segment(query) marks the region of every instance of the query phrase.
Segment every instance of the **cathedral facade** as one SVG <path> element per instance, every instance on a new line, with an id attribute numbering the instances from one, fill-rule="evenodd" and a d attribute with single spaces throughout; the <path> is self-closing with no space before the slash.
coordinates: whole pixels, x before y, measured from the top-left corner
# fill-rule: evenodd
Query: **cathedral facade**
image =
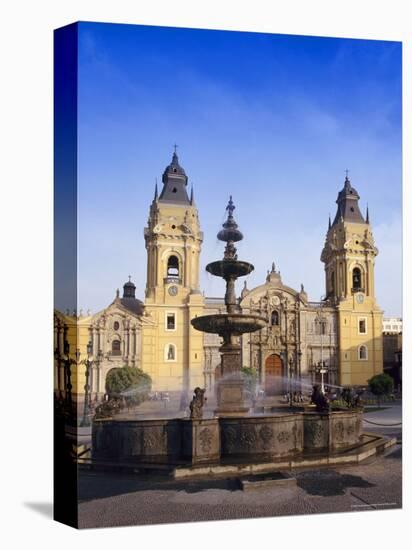
<path id="1" fill-rule="evenodd" d="M 261 387 L 268 395 L 281 393 L 293 387 L 309 386 L 322 378 L 329 385 L 364 385 L 371 376 L 382 371 L 382 340 L 381 333 L 382 313 L 376 302 L 374 284 L 374 262 L 378 251 L 374 244 L 368 213 L 364 219 L 358 206 L 359 196 L 346 176 L 343 189 L 338 193 L 336 217 L 329 225 L 321 258 L 325 268 L 325 298 L 319 302 L 310 301 L 303 286 L 297 291 L 284 284 L 274 264 L 262 285 L 250 290 L 245 286 L 239 298 L 241 311 L 266 317 L 268 323 L 265 329 L 242 337 L 242 364 L 257 370 Z M 199 289 L 200 257 L 202 234 L 192 192 L 190 199 L 187 193 L 187 177 L 174 152 L 172 162 L 163 173 L 163 188 L 159 196 L 156 191 L 150 210 L 145 236 L 148 258 L 145 309 L 153 320 L 153 325 L 147 325 L 143 334 L 143 364 L 154 379 L 159 380 L 159 389 L 193 388 L 197 383 L 212 390 L 218 373 L 220 339 L 216 335 L 197 333 L 189 323 L 194 316 L 226 311 L 222 298 L 204 298 Z M 168 318 L 172 313 L 176 320 L 170 319 L 174 332 L 167 330 Z"/>
<path id="2" fill-rule="evenodd" d="M 55 312 L 55 356 L 56 390 L 64 393 L 65 378 L 60 359 L 65 356 L 70 330 L 82 335 L 71 344 L 78 354 L 85 356 L 85 346 L 92 365 L 89 383 L 91 395 L 100 398 L 105 394 L 105 377 L 112 368 L 127 365 L 141 368 L 151 376 L 155 391 L 188 392 L 198 385 L 212 391 L 218 375 L 220 338 L 216 335 L 198 332 L 189 322 L 196 316 L 226 311 L 223 298 L 205 297 L 200 288 L 201 250 L 203 239 L 198 212 L 192 191 L 188 194 L 188 179 L 175 151 L 172 160 L 163 173 L 161 192 L 156 187 L 144 233 L 147 256 L 147 272 L 144 302 L 135 297 L 135 285 L 130 280 L 123 286 L 123 296 L 117 291 L 115 299 L 107 308 L 93 316 L 76 316 Z M 246 282 L 239 298 L 239 306 L 244 313 L 252 313 L 267 318 L 267 326 L 260 331 L 242 336 L 242 364 L 257 371 L 260 388 L 268 395 L 277 395 L 294 389 L 300 390 L 322 380 L 328 385 L 365 385 L 370 377 L 383 371 L 382 344 L 382 313 L 375 299 L 374 268 L 377 252 L 367 211 L 365 219 L 359 208 L 359 195 L 346 176 L 343 188 L 338 194 L 336 217 L 329 224 L 321 257 L 325 271 L 325 298 L 318 302 L 310 301 L 302 284 L 299 291 L 285 285 L 274 263 L 261 285 L 248 290 Z M 78 377 L 77 392 L 82 393 L 83 378 Z"/>

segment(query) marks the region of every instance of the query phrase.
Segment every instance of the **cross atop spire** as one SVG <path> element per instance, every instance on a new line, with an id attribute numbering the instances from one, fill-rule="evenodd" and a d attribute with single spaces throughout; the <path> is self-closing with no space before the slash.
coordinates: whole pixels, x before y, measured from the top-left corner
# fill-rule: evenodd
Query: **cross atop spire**
<path id="1" fill-rule="evenodd" d="M 351 184 L 348 176 L 349 172 L 349 171 L 347 168 L 345 171 L 345 179 L 344 186 L 347 190 L 348 189 L 351 187 Z"/>
<path id="2" fill-rule="evenodd" d="M 175 142 L 174 147 L 174 154 L 177 154 L 177 148 L 178 146 Z"/>

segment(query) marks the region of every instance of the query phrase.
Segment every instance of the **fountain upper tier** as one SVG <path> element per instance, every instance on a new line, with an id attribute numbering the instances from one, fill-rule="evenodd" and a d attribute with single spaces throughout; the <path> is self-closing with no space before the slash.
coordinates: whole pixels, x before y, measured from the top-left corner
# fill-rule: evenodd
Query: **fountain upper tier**
<path id="1" fill-rule="evenodd" d="M 194 318 L 191 322 L 194 328 L 203 332 L 218 334 L 220 336 L 226 341 L 231 335 L 235 336 L 239 336 L 245 333 L 255 332 L 255 331 L 263 328 L 267 325 L 267 321 L 265 318 L 252 315 L 240 314 L 233 313 L 231 314 L 219 314 L 203 316 Z"/>

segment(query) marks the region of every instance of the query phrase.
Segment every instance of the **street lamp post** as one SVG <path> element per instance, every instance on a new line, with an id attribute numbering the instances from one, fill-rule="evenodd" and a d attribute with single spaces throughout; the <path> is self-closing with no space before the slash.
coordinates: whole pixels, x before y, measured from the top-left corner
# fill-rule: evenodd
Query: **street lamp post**
<path id="1" fill-rule="evenodd" d="M 90 412 L 89 407 L 89 393 L 90 389 L 89 384 L 90 368 L 92 364 L 90 358 L 92 355 L 92 345 L 90 341 L 87 345 L 87 359 L 83 360 L 86 367 L 85 376 L 85 384 L 84 388 L 85 392 L 84 403 L 83 416 L 82 420 L 80 424 L 81 427 L 90 427 L 90 420 L 89 416 Z"/>
<path id="2" fill-rule="evenodd" d="M 320 361 L 318 365 L 318 371 L 321 375 L 321 391 L 324 395 L 325 394 L 324 379 L 324 373 L 325 375 L 328 371 L 328 369 L 325 362 L 324 361 Z"/>
<path id="3" fill-rule="evenodd" d="M 322 296 L 321 298 L 320 305 L 320 336 L 321 354 L 321 358 L 318 364 L 318 371 L 321 375 L 321 391 L 324 395 L 325 393 L 324 380 L 324 376 L 328 371 L 326 367 L 325 361 L 323 359 L 323 342 L 324 330 L 325 324 L 324 326 L 323 311 L 323 303 L 326 298 Z"/>

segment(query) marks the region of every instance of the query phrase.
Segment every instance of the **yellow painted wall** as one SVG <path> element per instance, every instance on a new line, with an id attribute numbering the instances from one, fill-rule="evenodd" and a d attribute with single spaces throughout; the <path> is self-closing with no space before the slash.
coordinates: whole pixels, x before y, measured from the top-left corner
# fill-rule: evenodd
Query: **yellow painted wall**
<path id="1" fill-rule="evenodd" d="M 340 374 L 340 385 L 367 385 L 368 380 L 374 375 L 383 372 L 382 329 L 382 312 L 377 304 L 375 296 L 375 257 L 379 253 L 374 243 L 371 227 L 368 223 L 350 223 L 342 220 L 329 229 L 321 259 L 325 263 L 326 289 L 327 294 L 336 304 L 338 315 Z M 361 291 L 353 290 L 353 272 L 354 268 L 359 268 L 362 274 Z M 359 349 L 362 345 L 367 347 L 367 359 L 359 359 Z M 359 319 L 366 319 L 366 333 L 362 334 L 359 330 Z"/>
<path id="2" fill-rule="evenodd" d="M 147 277 L 145 311 L 150 322 L 142 326 L 142 367 L 152 378 L 154 391 L 170 391 L 193 390 L 196 385 L 204 386 L 203 365 L 203 334 L 192 327 L 190 322 L 193 317 L 204 314 L 204 299 L 199 288 L 200 255 L 203 236 L 200 230 L 197 211 L 193 205 L 174 205 L 155 200 L 151 205 L 148 226 L 145 230 L 145 235 L 147 254 Z M 167 274 L 168 258 L 174 254 L 179 260 L 179 281 L 168 280 Z M 166 316 L 168 312 L 175 314 L 175 330 L 166 330 Z M 167 346 L 172 343 L 176 349 L 176 357 L 174 361 L 167 360 Z M 177 294 L 172 296 L 169 292 L 170 287 L 177 287 Z"/>
<path id="3" fill-rule="evenodd" d="M 89 332 L 92 316 L 78 318 L 74 316 L 65 315 L 60 312 L 56 311 L 55 314 L 57 316 L 62 327 L 66 327 L 66 338 L 69 345 L 69 358 L 71 365 L 71 374 L 72 394 L 74 401 L 78 395 L 84 394 L 85 378 L 86 366 L 84 362 L 87 358 L 87 345 L 90 339 Z M 64 352 L 62 340 L 58 343 L 57 349 L 63 359 Z M 55 379 L 55 390 L 63 390 L 63 384 L 59 388 Z M 55 356 L 55 365 L 57 369 L 58 360 Z M 78 355 L 77 350 L 80 352 Z"/>

